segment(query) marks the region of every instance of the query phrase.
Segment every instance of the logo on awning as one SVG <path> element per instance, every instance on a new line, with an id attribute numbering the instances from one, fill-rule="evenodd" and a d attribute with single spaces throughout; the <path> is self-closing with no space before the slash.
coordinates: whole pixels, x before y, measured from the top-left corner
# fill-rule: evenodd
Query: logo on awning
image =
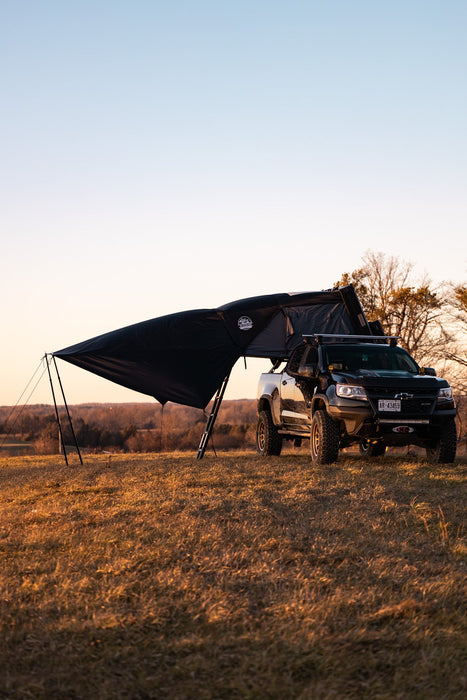
<path id="1" fill-rule="evenodd" d="M 241 316 L 238 320 L 238 326 L 240 330 L 245 331 L 251 330 L 253 327 L 253 323 L 252 319 L 248 316 Z"/>

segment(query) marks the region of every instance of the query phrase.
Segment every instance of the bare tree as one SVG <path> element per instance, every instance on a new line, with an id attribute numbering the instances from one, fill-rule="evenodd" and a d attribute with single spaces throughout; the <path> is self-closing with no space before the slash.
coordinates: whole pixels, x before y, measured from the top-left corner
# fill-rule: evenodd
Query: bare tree
<path id="1" fill-rule="evenodd" d="M 451 316 L 453 324 L 451 334 L 454 339 L 448 354 L 449 358 L 463 367 L 467 368 L 467 285 L 458 285 L 453 287 L 450 302 L 451 312 Z"/>
<path id="2" fill-rule="evenodd" d="M 352 283 L 356 289 L 367 317 L 371 320 L 379 320 L 388 335 L 400 336 L 402 345 L 421 362 L 430 363 L 445 357 L 446 348 L 452 338 L 443 327 L 442 320 L 445 301 L 439 290 L 434 289 L 431 281 L 426 275 L 417 281 L 412 279 L 413 264 L 409 262 L 402 262 L 398 257 L 388 256 L 380 252 L 367 251 L 362 259 L 363 265 L 353 272 L 344 274 L 339 281 L 339 285 Z"/>

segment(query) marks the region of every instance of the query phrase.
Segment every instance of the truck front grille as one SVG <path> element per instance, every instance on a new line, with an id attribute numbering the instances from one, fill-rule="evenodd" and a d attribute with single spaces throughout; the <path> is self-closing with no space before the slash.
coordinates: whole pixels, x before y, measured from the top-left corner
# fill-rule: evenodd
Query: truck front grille
<path id="1" fill-rule="evenodd" d="M 429 415 L 434 412 L 437 398 L 437 394 L 432 393 L 412 391 L 407 392 L 403 389 L 399 390 L 378 387 L 370 390 L 366 389 L 370 403 L 375 413 L 382 417 L 415 416 Z M 379 411 L 379 399 L 385 400 L 394 399 L 398 394 L 402 394 L 410 392 L 412 398 L 401 398 L 401 411 L 394 412 L 386 411 Z"/>

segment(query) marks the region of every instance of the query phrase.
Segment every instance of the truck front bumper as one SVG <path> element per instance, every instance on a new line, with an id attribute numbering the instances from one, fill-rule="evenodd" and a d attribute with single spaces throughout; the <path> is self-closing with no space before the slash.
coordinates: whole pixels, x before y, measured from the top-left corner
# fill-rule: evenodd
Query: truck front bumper
<path id="1" fill-rule="evenodd" d="M 383 438 L 389 442 L 408 444 L 415 442 L 417 437 L 422 441 L 434 437 L 448 421 L 452 420 L 456 414 L 456 409 L 442 410 L 427 414 L 393 414 L 389 415 L 374 412 L 369 404 L 350 400 L 346 400 L 338 404 L 329 404 L 327 408 L 330 416 L 336 421 L 345 423 L 345 431 L 349 437 L 362 438 Z"/>

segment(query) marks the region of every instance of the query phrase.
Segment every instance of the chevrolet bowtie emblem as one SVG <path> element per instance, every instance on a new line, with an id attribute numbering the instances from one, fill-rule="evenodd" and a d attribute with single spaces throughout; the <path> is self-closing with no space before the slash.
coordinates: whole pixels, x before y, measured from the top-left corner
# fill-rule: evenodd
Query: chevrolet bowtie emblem
<path id="1" fill-rule="evenodd" d="M 404 393 L 400 393 L 396 394 L 394 398 L 397 399 L 409 399 L 413 398 L 413 394 L 411 394 L 403 392 Z"/>

